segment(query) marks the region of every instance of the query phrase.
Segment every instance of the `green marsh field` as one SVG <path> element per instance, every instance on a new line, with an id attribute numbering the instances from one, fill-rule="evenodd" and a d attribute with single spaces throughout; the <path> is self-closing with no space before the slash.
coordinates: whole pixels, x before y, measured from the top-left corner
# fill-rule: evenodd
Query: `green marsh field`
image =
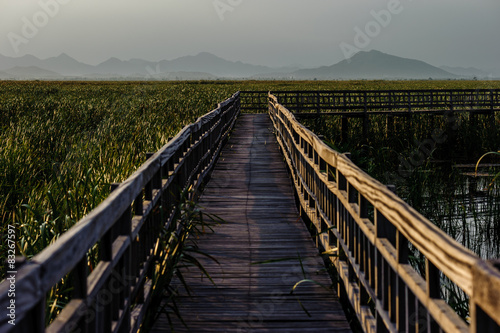
<path id="1" fill-rule="evenodd" d="M 30 258 L 54 241 L 108 195 L 110 184 L 124 180 L 144 161 L 146 152 L 155 152 L 183 127 L 214 108 L 216 104 L 239 90 L 277 90 L 388 89 L 478 89 L 500 88 L 500 82 L 496 81 L 198 81 L 176 82 L 75 82 L 1 81 L 0 87 L 0 211 L 2 234 L 6 238 L 8 225 L 14 225 L 17 230 L 16 245 L 18 254 Z M 412 151 L 411 141 L 406 143 L 400 138 L 386 138 L 382 135 L 377 136 L 376 125 L 367 144 L 363 144 L 356 136 L 356 126 L 352 127 L 352 141 L 348 144 L 336 142 L 337 123 L 331 119 L 320 122 L 319 127 L 309 123 L 311 129 L 324 135 L 327 142 L 341 151 L 353 151 L 354 159 L 375 177 L 384 177 L 379 171 L 397 167 L 398 156 Z M 404 190 L 402 194 L 419 207 L 416 198 L 426 198 L 425 190 L 399 183 Z M 486 138 L 476 155 L 498 147 L 498 142 Z M 468 151 L 477 145 L 473 142 L 469 142 Z M 427 173 L 418 173 L 418 177 L 425 178 Z M 416 184 L 420 180 L 411 178 L 411 183 Z M 0 253 L 6 255 L 5 247 Z"/>

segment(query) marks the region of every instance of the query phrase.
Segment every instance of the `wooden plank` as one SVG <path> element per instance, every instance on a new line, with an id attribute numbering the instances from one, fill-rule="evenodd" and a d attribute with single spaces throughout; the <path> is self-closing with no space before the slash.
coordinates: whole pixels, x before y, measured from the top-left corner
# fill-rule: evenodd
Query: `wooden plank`
<path id="1" fill-rule="evenodd" d="M 215 281 L 215 286 L 195 268 L 181 270 L 193 296 L 189 297 L 180 282 L 174 278 L 171 285 L 178 288 L 180 312 L 190 328 L 186 328 L 174 317 L 175 331 L 220 332 L 245 332 L 254 330 L 294 332 L 351 331 L 334 290 L 330 289 L 332 282 L 308 232 L 296 209 L 291 183 L 274 137 L 270 130 L 271 124 L 268 115 L 242 115 L 238 121 L 233 132 L 216 165 L 210 181 L 200 199 L 200 203 L 206 213 L 215 213 L 226 221 L 215 227 L 215 233 L 202 235 L 197 241 L 200 248 L 217 259 L 219 264 L 203 257 L 199 259 Z M 155 325 L 152 332 L 169 331 L 168 320 L 163 316 Z M 305 277 L 312 279 L 326 287 L 311 283 L 302 283 L 290 294 L 294 285 Z M 310 313 L 311 317 L 302 309 L 296 296 Z M 267 260 L 272 262 L 255 264 Z M 286 258 L 290 260 L 272 261 Z"/>

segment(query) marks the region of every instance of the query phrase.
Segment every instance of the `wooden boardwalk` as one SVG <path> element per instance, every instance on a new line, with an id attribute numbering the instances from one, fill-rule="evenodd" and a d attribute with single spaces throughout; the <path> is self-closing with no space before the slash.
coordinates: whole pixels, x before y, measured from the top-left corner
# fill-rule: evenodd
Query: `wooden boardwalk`
<path id="1" fill-rule="evenodd" d="M 172 314 L 176 332 L 349 332 L 350 328 L 334 290 L 325 288 L 310 282 L 301 283 L 291 295 L 293 285 L 307 277 L 330 288 L 331 281 L 309 233 L 296 208 L 291 182 L 273 133 L 269 116 L 265 114 L 252 115 L 244 114 L 237 120 L 235 129 L 223 151 L 200 201 L 206 212 L 217 214 L 227 222 L 215 227 L 215 232 L 201 237 L 199 247 L 217 259 L 219 264 L 207 259 L 199 258 L 215 281 L 215 286 L 196 269 L 184 273 L 187 283 L 192 289 L 190 298 L 177 280 L 171 282 L 180 288 L 179 307 L 187 328 Z M 166 316 L 162 315 L 151 332 L 170 332 L 170 327 Z M 290 260 L 264 263 L 259 262 L 285 258 Z M 310 313 L 309 317 L 300 304 Z"/>
<path id="2" fill-rule="evenodd" d="M 500 110 L 500 90 L 450 90 L 378 91 L 318 91 L 276 92 L 277 96 L 263 92 L 238 92 L 182 130 L 113 190 L 106 199 L 54 242 L 30 260 L 9 257 L 9 278 L 0 283 L 0 307 L 7 311 L 0 317 L 0 332 L 70 332 L 77 328 L 86 332 L 138 332 L 152 299 L 152 282 L 156 257 L 152 253 L 157 243 L 159 229 L 178 227 L 179 234 L 187 231 L 175 223 L 178 210 L 171 206 L 186 188 L 199 189 L 213 169 L 213 177 L 201 198 L 207 212 L 217 214 L 227 221 L 199 239 L 202 250 L 216 257 L 220 265 L 200 255 L 200 259 L 215 281 L 215 286 L 196 269 L 182 269 L 194 297 L 189 297 L 178 280 L 172 281 L 172 286 L 179 288 L 179 309 L 188 326 L 173 317 L 175 331 L 206 332 L 321 332 L 350 331 L 334 291 L 318 286 L 331 284 L 314 244 L 297 212 L 292 187 L 296 187 L 301 211 L 312 223 L 318 247 L 341 252 L 340 258 L 329 257 L 342 282 L 339 286 L 365 332 L 500 332 L 500 299 L 494 291 L 500 289 L 500 264 L 494 260 L 483 260 L 448 235 L 397 196 L 390 188 L 367 175 L 345 155 L 332 149 L 320 138 L 298 122 L 295 115 L 341 115 L 343 131 L 348 129 L 348 117 L 362 117 L 365 130 L 369 129 L 369 115 L 386 114 L 388 137 L 396 116 L 409 117 L 418 112 L 429 112 L 453 118 L 460 112 L 470 113 L 463 120 L 475 128 L 480 118 L 493 126 Z M 50 325 L 46 326 L 48 292 L 69 275 L 74 277 L 68 289 L 56 297 L 63 299 L 70 290 L 73 296 Z M 458 315 L 441 291 L 450 288 L 463 292 L 469 297 L 468 322 Z M 167 260 L 176 260 L 178 238 L 169 237 Z M 167 317 L 155 322 L 154 332 L 171 332 Z M 233 127 L 240 110 L 269 110 L 269 115 L 243 115 Z M 99 253 L 89 266 L 88 254 L 98 246 Z M 416 253 L 420 256 L 418 270 L 408 259 Z M 293 286 L 305 278 L 311 279 L 289 294 Z M 8 241 L 15 233 L 15 227 L 10 226 Z M 11 289 L 15 279 L 15 297 Z M 231 132 L 229 143 L 222 147 Z M 291 171 L 287 175 L 285 163 Z"/>

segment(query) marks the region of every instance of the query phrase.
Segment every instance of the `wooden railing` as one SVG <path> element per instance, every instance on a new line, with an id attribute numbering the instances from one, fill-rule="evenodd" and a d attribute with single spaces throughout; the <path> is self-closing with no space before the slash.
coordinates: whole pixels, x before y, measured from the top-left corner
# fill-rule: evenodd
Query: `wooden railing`
<path id="1" fill-rule="evenodd" d="M 186 127 L 155 154 L 150 154 L 148 159 L 132 176 L 117 186 L 107 199 L 63 235 L 53 244 L 12 272 L 0 286 L 0 307 L 8 314 L 0 319 L 0 332 L 71 332 L 75 330 L 81 332 L 134 332 L 138 330 L 151 297 L 151 285 L 152 251 L 162 227 L 183 228 L 174 219 L 175 205 L 183 190 L 191 186 L 194 194 L 211 169 L 240 110 L 239 92 L 229 99 L 219 104 L 217 108 Z M 71 301 L 65 306 L 49 327 L 45 326 L 46 293 L 57 283 L 72 284 L 73 294 Z M 98 264 L 89 272 L 87 254 L 98 245 L 100 255 Z"/>
<path id="2" fill-rule="evenodd" d="M 317 112 L 323 115 L 346 115 L 350 117 L 362 117 L 364 113 L 378 114 L 401 115 L 428 113 L 443 114 L 447 111 L 452 110 L 458 112 L 467 112 L 475 114 L 485 114 L 500 109 L 500 89 L 495 89 L 462 89 L 458 90 L 368 90 L 364 91 L 356 90 L 316 91 L 287 91 L 271 92 L 279 99 L 280 103 L 300 117 L 316 116 Z"/>
<path id="3" fill-rule="evenodd" d="M 266 113 L 268 108 L 268 91 L 240 91 L 241 108 L 242 112 Z"/>
<path id="4" fill-rule="evenodd" d="M 298 91 L 271 91 L 288 110 L 294 113 L 296 117 L 317 117 L 318 113 L 322 115 L 338 115 L 353 118 L 364 117 L 366 112 L 370 115 L 382 114 L 396 116 L 411 116 L 411 114 L 432 113 L 438 115 L 442 115 L 449 111 L 466 112 L 473 114 L 487 114 L 500 110 L 500 89 L 471 89 L 439 90 L 372 90 Z M 267 105 L 268 91 L 241 91 L 241 98 L 242 110 L 250 110 L 254 112 L 267 112 Z"/>
<path id="5" fill-rule="evenodd" d="M 398 117 L 407 120 L 411 120 L 413 115 L 425 114 L 435 116 L 445 116 L 450 120 L 459 113 L 467 113 L 471 123 L 477 122 L 478 115 L 485 115 L 489 117 L 490 131 L 495 128 L 494 114 L 500 110 L 500 89 L 489 89 L 457 90 L 375 90 L 355 91 L 349 90 L 327 91 L 286 91 L 272 92 L 287 109 L 293 112 L 298 119 L 309 118 L 314 118 L 320 121 L 319 117 L 328 116 L 341 117 L 341 130 L 339 134 L 343 141 L 347 141 L 351 118 L 362 119 L 361 134 L 365 139 L 368 135 L 373 116 L 386 116 L 387 132 L 392 132 L 394 128 L 394 119 Z"/>
<path id="6" fill-rule="evenodd" d="M 269 112 L 275 128 L 278 142 L 288 164 L 300 203 L 301 215 L 312 222 L 318 246 L 331 255 L 330 259 L 335 265 L 346 294 L 365 332 L 498 332 L 500 328 L 500 265 L 480 260 L 477 256 L 451 238 L 392 192 L 390 188 L 373 179 L 351 162 L 347 156 L 331 149 L 313 133 L 300 124 L 289 110 L 279 103 L 276 96 L 269 94 Z M 470 297 L 470 324 L 460 318 L 441 296 L 441 287 L 445 276 Z M 408 263 L 410 247 L 425 257 L 425 272 L 419 272 Z"/>

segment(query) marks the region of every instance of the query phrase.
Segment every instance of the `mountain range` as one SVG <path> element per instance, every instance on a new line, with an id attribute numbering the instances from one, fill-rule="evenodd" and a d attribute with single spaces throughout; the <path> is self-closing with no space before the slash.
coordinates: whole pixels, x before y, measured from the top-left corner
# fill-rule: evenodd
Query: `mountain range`
<path id="1" fill-rule="evenodd" d="M 439 68 L 418 60 L 399 57 L 373 50 L 368 52 L 361 51 L 349 58 L 332 65 L 307 69 L 290 66 L 277 68 L 232 61 L 227 60 L 207 52 L 203 52 L 193 56 L 187 56 L 156 62 L 140 59 L 121 60 L 113 57 L 95 66 L 80 62 L 64 53 L 56 57 L 41 59 L 31 55 L 27 55 L 17 58 L 0 55 L 0 79 L 41 79 L 46 80 L 67 79 L 78 80 L 83 79 L 162 80 L 187 80 L 242 79 L 316 79 L 324 80 L 353 79 L 439 79 L 484 78 L 488 77 L 488 73 L 474 68 L 443 67 Z"/>

